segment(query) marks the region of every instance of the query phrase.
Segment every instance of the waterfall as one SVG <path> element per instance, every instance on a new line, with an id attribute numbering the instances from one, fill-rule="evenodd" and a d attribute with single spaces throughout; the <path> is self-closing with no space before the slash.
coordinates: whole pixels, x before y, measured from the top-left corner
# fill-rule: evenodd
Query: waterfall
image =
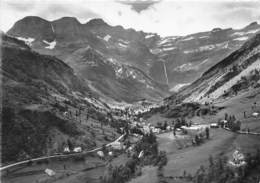
<path id="1" fill-rule="evenodd" d="M 54 28 L 52 24 L 51 23 L 51 27 L 54 34 L 55 33 L 54 30 Z"/>
<path id="2" fill-rule="evenodd" d="M 163 59 L 164 70 L 166 81 L 168 86 L 169 82 L 168 77 L 167 75 L 167 72 L 165 64 L 165 61 Z"/>

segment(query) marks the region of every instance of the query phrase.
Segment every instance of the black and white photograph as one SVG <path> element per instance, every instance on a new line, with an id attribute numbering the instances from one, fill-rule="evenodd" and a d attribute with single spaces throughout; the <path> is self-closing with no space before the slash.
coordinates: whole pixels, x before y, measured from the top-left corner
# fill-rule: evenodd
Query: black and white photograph
<path id="1" fill-rule="evenodd" d="M 0 0 L 0 165 L 0 182 L 5 183 L 260 183 L 260 0 Z"/>

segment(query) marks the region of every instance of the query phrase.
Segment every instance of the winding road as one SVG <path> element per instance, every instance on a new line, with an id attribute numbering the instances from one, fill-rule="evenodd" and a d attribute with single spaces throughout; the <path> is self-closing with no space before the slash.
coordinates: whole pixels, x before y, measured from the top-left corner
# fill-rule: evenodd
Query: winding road
<path id="1" fill-rule="evenodd" d="M 97 151 L 101 149 L 103 147 L 99 147 L 88 151 L 84 151 L 80 153 L 68 154 L 62 154 L 58 155 L 46 156 L 36 158 L 22 161 L 11 164 L 1 167 L 0 168 L 0 172 L 5 171 L 3 170 L 8 170 L 10 168 L 20 165 L 27 164 L 27 163 L 39 161 L 53 158 L 68 157 L 69 157 L 85 154 L 91 153 Z M 122 139 L 125 135 L 126 134 L 123 134 L 114 141 L 107 144 L 105 145 L 108 146 L 109 146 L 115 142 L 116 142 Z"/>

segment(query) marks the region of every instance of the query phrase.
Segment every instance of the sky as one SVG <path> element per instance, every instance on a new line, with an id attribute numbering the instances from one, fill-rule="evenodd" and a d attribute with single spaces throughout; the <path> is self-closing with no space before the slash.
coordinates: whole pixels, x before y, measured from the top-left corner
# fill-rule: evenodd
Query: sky
<path id="1" fill-rule="evenodd" d="M 141 30 L 148 32 L 157 33 L 162 36 L 179 36 L 199 32 L 211 30 L 216 27 L 223 28 L 242 28 L 252 22 L 257 20 L 260 24 L 260 0 L 0 0 L 0 30 L 6 31 L 12 27 L 15 22 L 26 16 L 39 16 L 50 21 L 58 19 L 65 16 L 76 17 L 81 23 L 85 23 L 93 18 L 101 18 L 111 25 L 121 25 L 126 28 L 133 28 L 137 30 Z"/>

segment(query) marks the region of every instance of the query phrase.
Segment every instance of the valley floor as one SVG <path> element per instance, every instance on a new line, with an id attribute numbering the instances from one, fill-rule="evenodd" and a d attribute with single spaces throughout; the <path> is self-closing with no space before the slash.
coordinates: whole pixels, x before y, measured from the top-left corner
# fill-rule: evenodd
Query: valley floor
<path id="1" fill-rule="evenodd" d="M 168 164 L 162 170 L 163 177 L 158 176 L 158 167 L 146 166 L 142 168 L 142 175 L 129 181 L 131 183 L 156 183 L 162 179 L 166 182 L 172 183 L 184 181 L 174 178 L 183 175 L 184 171 L 188 174 L 194 174 L 201 165 L 207 166 L 209 157 L 226 156 L 227 158 L 231 158 L 233 152 L 237 149 L 245 154 L 248 153 L 255 153 L 257 148 L 260 148 L 260 135 L 239 134 L 220 128 L 210 129 L 210 139 L 206 140 L 198 146 L 191 146 L 190 139 L 178 134 L 175 137 L 172 132 L 161 133 L 157 135 L 157 139 L 159 146 L 159 150 L 167 152 Z M 83 161 L 77 161 L 71 160 L 50 162 L 46 164 L 37 165 L 23 168 L 3 178 L 2 182 L 9 183 L 43 182 L 48 179 L 52 182 L 59 183 L 74 183 L 89 182 L 93 183 L 100 182 L 100 178 L 104 173 L 106 166 L 106 162 L 96 157 L 89 156 Z M 225 108 L 215 115 L 211 116 L 198 117 L 196 116 L 193 120 L 197 122 L 207 123 L 211 123 L 223 118 L 225 113 L 232 115 L 236 115 L 236 118 L 242 122 L 242 128 L 248 128 L 252 131 L 260 132 L 260 118 L 254 118 L 251 116 L 252 112 L 260 110 L 260 104 L 258 104 L 252 108 L 253 103 L 260 101 L 260 92 L 249 92 L 236 96 L 229 100 L 224 100 L 214 104 Z M 126 162 L 126 154 L 122 154 L 112 160 L 112 164 L 119 165 Z M 45 168 L 50 168 L 57 172 L 58 178 L 51 180 L 44 172 Z M 166 120 L 161 116 L 157 114 L 150 118 L 151 123 L 161 120 Z M 248 115 L 244 118 L 244 110 Z M 166 119 L 170 122 L 172 120 Z"/>
<path id="2" fill-rule="evenodd" d="M 174 136 L 172 132 L 164 133 L 157 135 L 159 146 L 159 150 L 166 151 L 168 160 L 167 164 L 163 170 L 163 178 L 159 178 L 168 183 L 187 183 L 183 180 L 176 178 L 183 175 L 184 171 L 188 174 L 192 175 L 199 169 L 202 164 L 205 168 L 208 165 L 210 156 L 215 157 L 219 156 L 231 158 L 234 151 L 238 150 L 244 153 L 255 153 L 258 148 L 260 148 L 260 135 L 239 134 L 219 128 L 210 130 L 210 139 L 206 141 L 199 146 L 191 146 L 190 143 L 183 139 L 183 136 Z M 224 118 L 225 113 L 236 116 L 236 118 L 242 122 L 241 128 L 249 129 L 254 132 L 260 132 L 260 118 L 255 118 L 250 115 L 255 111 L 260 112 L 260 90 L 243 93 L 228 100 L 217 101 L 214 105 L 225 108 L 213 116 L 195 117 L 192 120 L 193 122 L 207 124 L 212 123 Z M 145 167 L 143 170 L 143 175 L 130 182 L 133 183 L 154 183 L 158 182 L 158 171 L 155 167 Z M 158 121 L 171 123 L 171 119 L 164 118 L 157 113 L 148 119 L 152 124 L 156 124 Z M 256 106 L 252 108 L 255 102 L 257 102 Z M 246 111 L 246 119 L 244 116 L 244 111 Z M 252 174 L 257 175 L 257 172 Z"/>

